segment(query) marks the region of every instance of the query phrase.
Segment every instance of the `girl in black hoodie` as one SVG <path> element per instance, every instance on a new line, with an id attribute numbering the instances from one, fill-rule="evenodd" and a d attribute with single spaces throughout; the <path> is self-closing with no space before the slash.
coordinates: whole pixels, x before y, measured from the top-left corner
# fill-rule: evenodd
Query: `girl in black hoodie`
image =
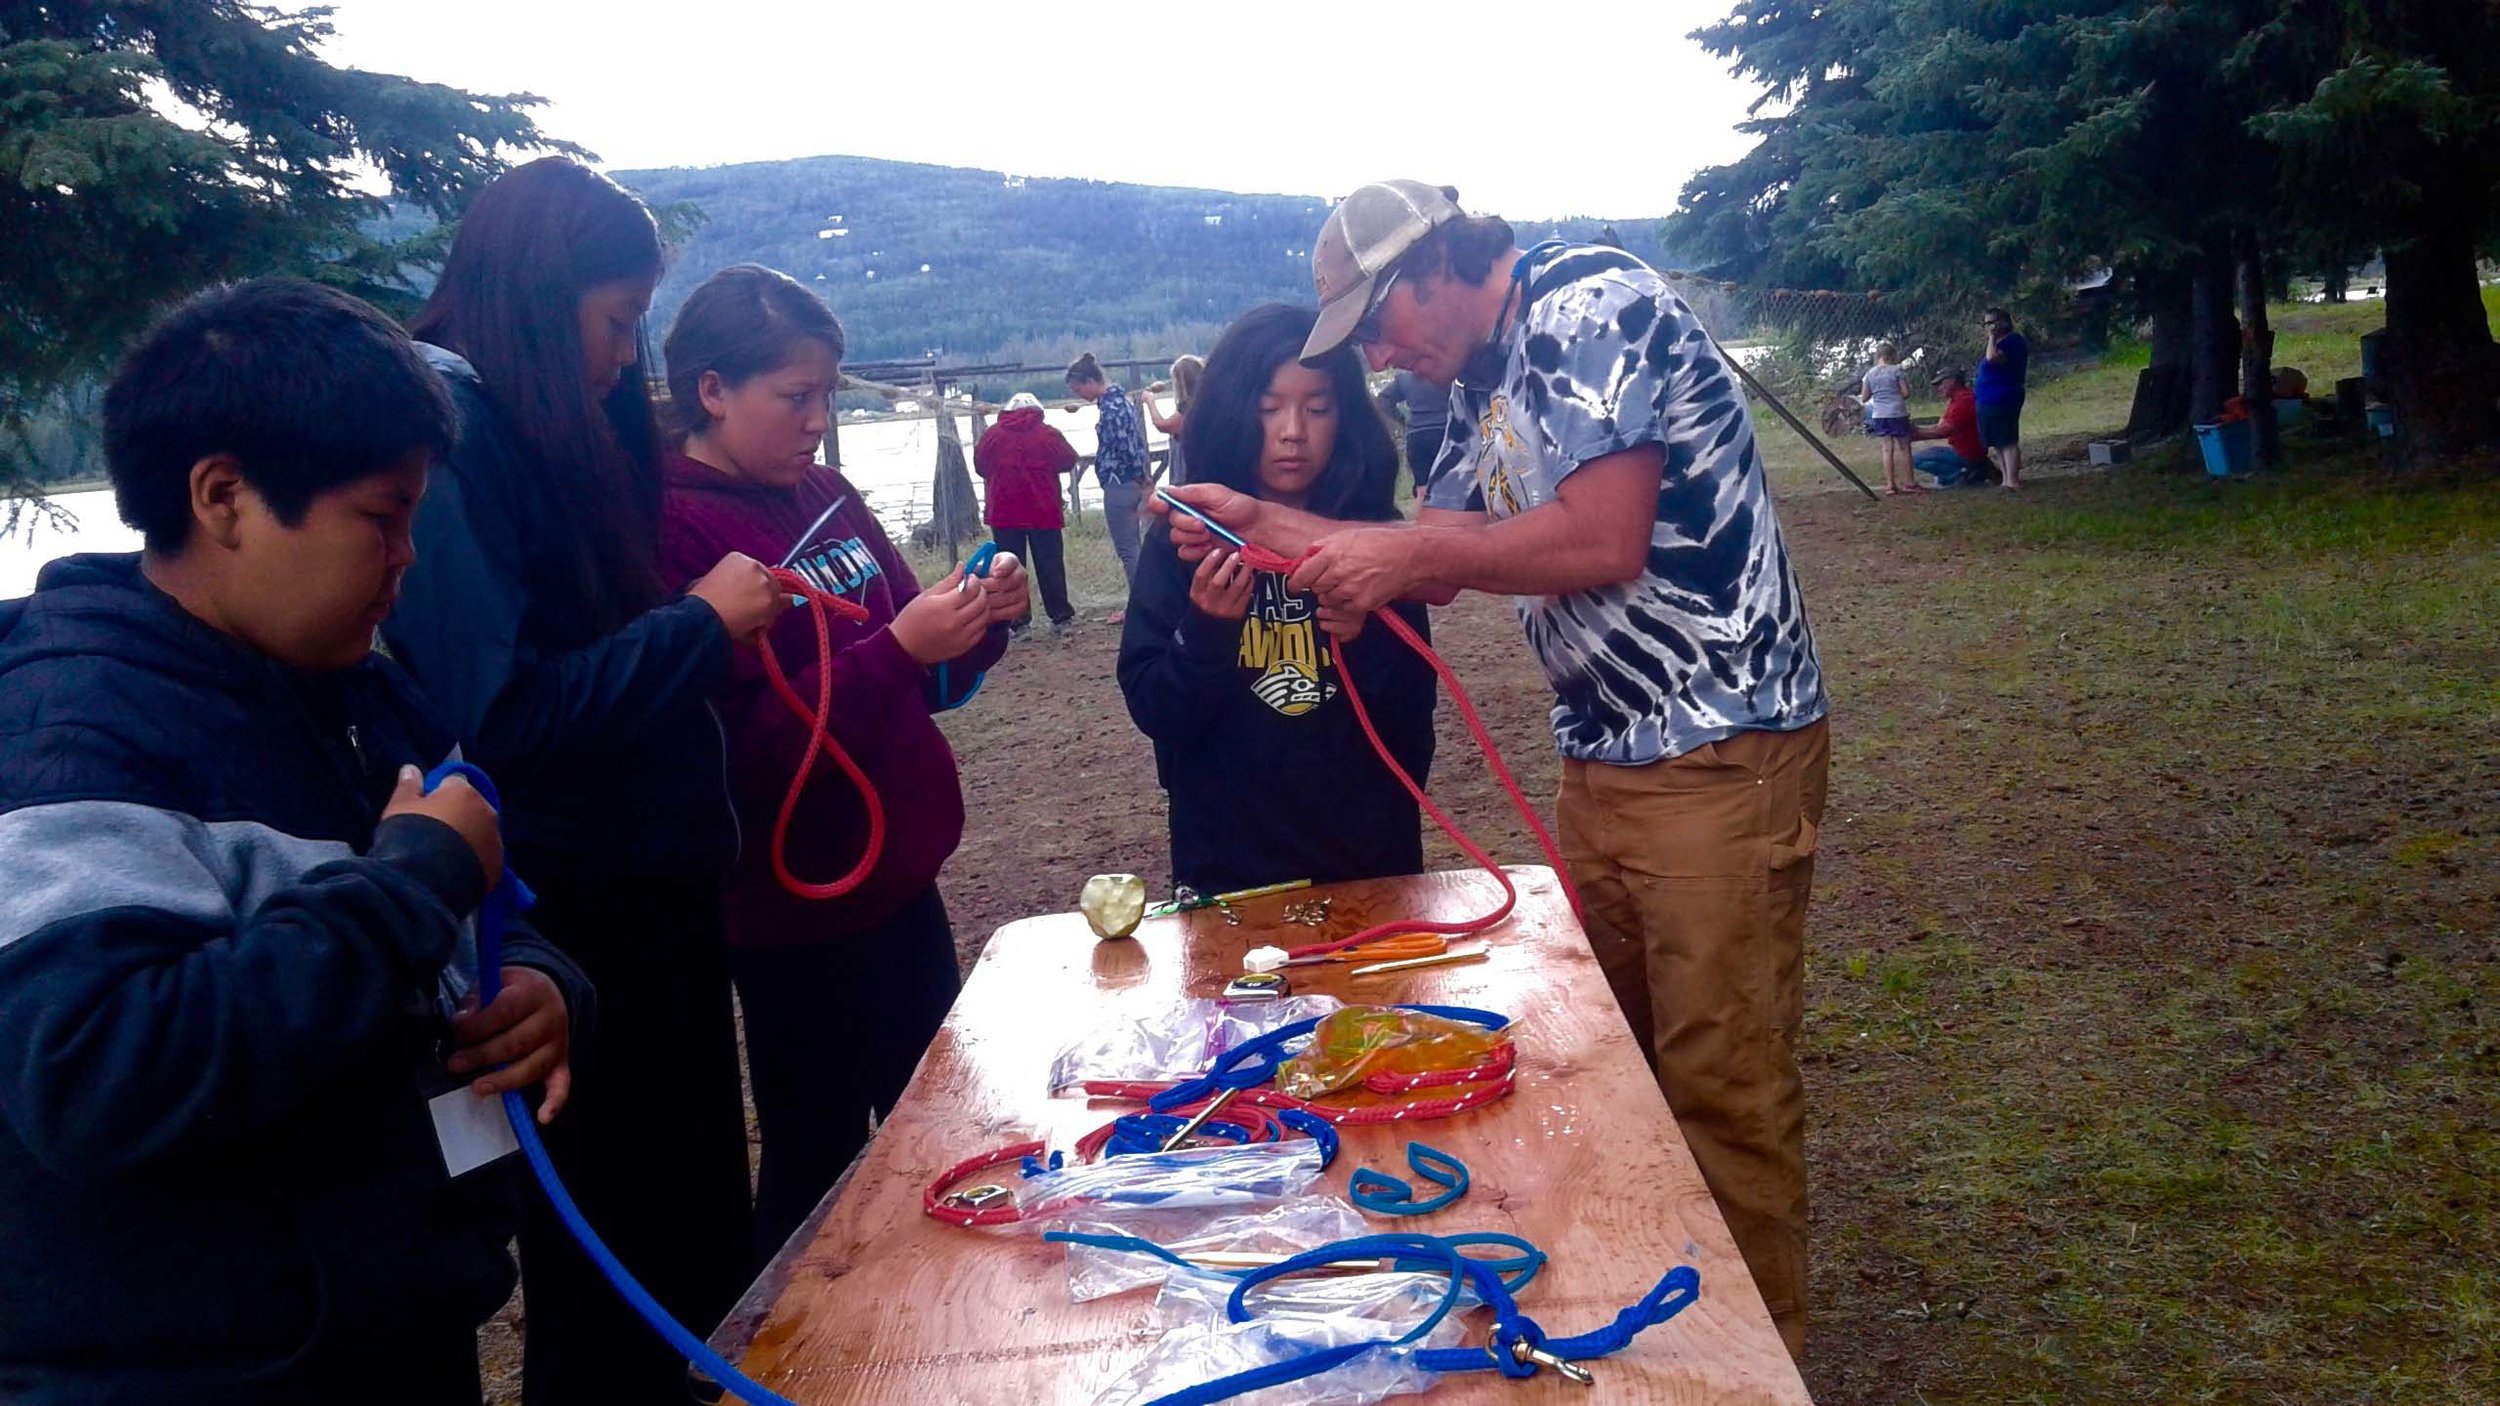
<path id="1" fill-rule="evenodd" d="M 1155 744 L 1159 777 L 1168 794 L 1173 882 L 1209 893 L 1297 879 L 1325 882 L 1418 872 L 1422 863 L 1419 808 L 1376 755 L 1343 693 L 1348 669 L 1390 751 L 1420 784 L 1426 780 L 1433 750 L 1434 678 L 1418 654 L 1382 630 L 1369 631 L 1348 650 L 1323 631 L 1315 596 L 1290 592 L 1282 575 L 1254 571 L 1233 552 L 1217 551 L 1192 568 L 1159 528 L 1142 552 L 1117 670 L 1132 717 Z M 1360 360 L 1346 347 L 1306 365 L 1297 360 L 1316 316 L 1306 309 L 1268 304 L 1237 319 L 1212 351 L 1183 433 L 1192 478 L 1341 520 L 1392 520 L 1397 451 L 1368 394 Z M 1420 635 L 1429 629 L 1422 605 L 1395 607 Z"/>
<path id="2" fill-rule="evenodd" d="M 756 561 L 733 553 L 674 600 L 659 570 L 660 443 L 640 362 L 642 320 L 662 265 L 652 217 L 634 197 L 578 162 L 550 157 L 507 173 L 478 196 L 463 218 L 439 284 L 410 330 L 451 388 L 460 419 L 458 445 L 437 470 L 414 524 L 418 554 L 384 638 L 457 728 L 464 752 L 499 781 L 512 866 L 538 892 L 537 927 L 592 975 L 603 999 L 602 1038 L 576 1055 L 572 1108 L 545 1136 L 555 1163 L 592 1224 L 663 1306 L 701 1333 L 733 1304 L 753 1269 L 744 1118 L 720 905 L 721 877 L 737 850 L 719 730 L 706 698 L 729 680 L 732 644 L 752 643 L 786 603 Z M 602 1278 L 543 1202 L 534 1196 L 520 1236 L 528 1307 L 523 1396 L 530 1405 L 683 1403 L 685 1365 Z"/>

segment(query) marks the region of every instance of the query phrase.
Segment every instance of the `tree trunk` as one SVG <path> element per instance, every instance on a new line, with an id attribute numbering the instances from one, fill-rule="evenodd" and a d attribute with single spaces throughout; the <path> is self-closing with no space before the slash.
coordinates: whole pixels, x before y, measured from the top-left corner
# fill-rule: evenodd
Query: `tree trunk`
<path id="1" fill-rule="evenodd" d="M 2184 431 L 2188 423 L 2188 387 L 2192 357 L 2191 318 L 2191 278 L 2184 269 L 2166 269 L 2139 276 L 2137 296 L 2149 315 L 2150 365 L 2140 374 L 2127 428 L 2128 439 L 2145 442 L 2160 440 Z"/>
<path id="2" fill-rule="evenodd" d="M 2174 366 L 2184 370 L 2192 360 L 2192 278 L 2185 269 L 2173 269 L 2146 276 L 2143 295 L 2149 306 L 2150 361 L 2153 366 Z"/>
<path id="3" fill-rule="evenodd" d="M 2198 260 L 2192 281 L 2190 420 L 2199 425 L 2217 421 L 2238 377 L 2241 338 L 2237 321 L 2233 313 L 2234 271 L 2231 245 L 2227 234 L 2210 238 Z"/>
<path id="4" fill-rule="evenodd" d="M 2279 468 L 2281 460 L 2280 434 L 2273 403 L 2271 361 L 2274 338 L 2268 323 L 2267 306 L 2268 282 L 2264 251 L 2253 230 L 2242 230 L 2237 241 L 2240 251 L 2238 270 L 2243 327 L 2240 384 L 2252 417 L 2255 466 L 2261 469 Z"/>
<path id="5" fill-rule="evenodd" d="M 2386 249 L 2386 303 L 2390 388 L 2407 450 L 2435 455 L 2455 454 L 2500 440 L 2500 408 L 2495 408 L 2496 379 L 2493 342 L 2480 292 L 2473 238 L 2479 223 L 2452 194 L 2432 192 L 2415 239 Z"/>

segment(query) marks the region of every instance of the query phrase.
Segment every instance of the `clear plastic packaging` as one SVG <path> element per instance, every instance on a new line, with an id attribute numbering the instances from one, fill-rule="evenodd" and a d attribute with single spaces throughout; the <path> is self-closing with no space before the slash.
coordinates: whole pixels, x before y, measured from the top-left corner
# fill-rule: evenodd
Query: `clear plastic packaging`
<path id="1" fill-rule="evenodd" d="M 1319 1144 L 1298 1138 L 1279 1142 L 1188 1148 L 1173 1152 L 1131 1154 L 1088 1164 L 1075 1162 L 1010 1183 L 1021 1225 L 1041 1229 L 1075 1217 L 1130 1225 L 1129 1212 L 1265 1206 L 1308 1192 L 1322 1170 Z"/>
<path id="2" fill-rule="evenodd" d="M 1258 1035 L 1294 1022 L 1329 1015 L 1343 1004 L 1332 996 L 1317 995 L 1253 1001 L 1192 998 L 1150 1018 L 1117 1017 L 1084 1033 L 1053 1058 L 1049 1087 L 1053 1096 L 1071 1094 L 1088 1081 L 1178 1081 L 1202 1073 L 1224 1052 Z"/>
<path id="3" fill-rule="evenodd" d="M 1242 1324 L 1225 1321 L 1224 1305 L 1232 1285 L 1180 1275 L 1166 1289 L 1174 1313 L 1213 1311 L 1212 1320 L 1185 1323 L 1168 1331 L 1139 1363 L 1096 1398 L 1096 1406 L 1139 1406 L 1191 1387 L 1329 1347 L 1395 1340 L 1434 1309 L 1447 1289 L 1445 1275 L 1400 1273 L 1268 1284 L 1253 1292 L 1265 1315 Z M 1245 1406 L 1358 1406 L 1432 1389 L 1439 1376 L 1415 1364 L 1418 1348 L 1458 1346 L 1467 1330 L 1453 1313 L 1415 1343 L 1363 1352 L 1327 1372 L 1231 1398 Z"/>
<path id="4" fill-rule="evenodd" d="M 1436 1308 L 1449 1287 L 1446 1272 L 1391 1271 L 1333 1276 L 1297 1276 L 1270 1280 L 1253 1290 L 1247 1306 L 1257 1317 L 1282 1321 L 1357 1315 L 1383 1323 L 1387 1336 L 1398 1336 Z M 1233 1277 L 1173 1270 L 1154 1303 L 1157 1320 L 1174 1325 L 1228 1323 L 1230 1299 L 1237 1283 Z M 1455 1312 L 1479 1306 L 1482 1301 L 1470 1282 L 1463 1281 Z"/>
<path id="5" fill-rule="evenodd" d="M 1264 1210 L 1210 1220 L 1194 1212 L 1161 1212 L 1133 1215 L 1117 1225 L 1087 1214 L 1057 1227 L 1082 1233 L 1144 1237 L 1185 1257 L 1233 1255 L 1287 1257 L 1321 1245 L 1366 1234 L 1372 1229 L 1348 1202 L 1331 1195 L 1292 1198 Z M 1080 1302 L 1154 1285 L 1183 1272 L 1152 1254 L 1109 1250 L 1073 1243 L 1067 1246 L 1071 1299 Z"/>

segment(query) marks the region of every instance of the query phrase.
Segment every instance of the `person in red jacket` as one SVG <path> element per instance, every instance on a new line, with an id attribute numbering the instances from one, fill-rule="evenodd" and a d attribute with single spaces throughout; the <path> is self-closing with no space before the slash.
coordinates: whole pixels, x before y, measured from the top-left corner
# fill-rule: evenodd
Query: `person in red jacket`
<path id="1" fill-rule="evenodd" d="M 1976 399 L 1960 369 L 1948 367 L 1934 376 L 1933 383 L 1946 400 L 1945 412 L 1934 426 L 1912 428 L 1912 441 L 1944 441 L 1913 451 L 1913 468 L 1936 478 L 1939 487 L 1974 486 L 1995 480 L 1997 470 L 1990 461 L 1978 429 Z"/>
<path id="2" fill-rule="evenodd" d="M 1027 561 L 1039 586 L 1053 636 L 1066 634 L 1076 614 L 1068 596 L 1064 563 L 1061 477 L 1077 465 L 1078 456 L 1064 436 L 1044 422 L 1042 403 L 1029 393 L 1012 396 L 1000 420 L 983 435 L 974 449 L 974 466 L 987 485 L 984 519 L 1002 550 Z M 1021 634 L 1026 621 L 1013 627 Z"/>
<path id="3" fill-rule="evenodd" d="M 671 397 L 684 444 L 669 460 L 660 559 L 673 580 L 699 572 L 731 542 L 760 561 L 782 564 L 869 612 L 864 623 L 831 617 L 830 730 L 880 793 L 886 823 L 883 856 L 859 888 L 831 901 L 800 898 L 779 885 L 771 858 L 774 823 L 813 732 L 770 691 L 758 655 L 742 651 L 717 702 L 726 737 L 730 788 L 743 841 L 722 900 L 732 975 L 738 989 L 762 1147 L 755 1221 L 761 1249 L 778 1249 L 866 1141 L 870 1114 L 889 1111 L 942 1022 L 959 984 L 953 935 L 935 880 L 963 834 L 964 806 L 955 760 L 931 713 L 959 701 L 1007 648 L 1007 624 L 1027 612 L 1024 572 L 1004 557 L 967 587 L 960 568 L 924 592 L 858 492 L 837 469 L 816 465 L 845 341 L 838 321 L 812 293 L 783 274 L 746 264 L 718 272 L 690 295 L 664 342 Z M 819 761 L 788 824 L 787 867 L 803 881 L 830 882 L 858 864 L 868 838 L 864 800 L 840 769 Z M 812 706 L 821 681 L 811 612 L 791 610 L 767 636 L 795 691 Z"/>

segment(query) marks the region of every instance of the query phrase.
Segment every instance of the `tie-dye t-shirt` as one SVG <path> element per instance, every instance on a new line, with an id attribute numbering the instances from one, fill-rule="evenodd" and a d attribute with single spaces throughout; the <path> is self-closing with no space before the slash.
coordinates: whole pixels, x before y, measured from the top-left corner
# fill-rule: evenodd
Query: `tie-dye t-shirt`
<path id="1" fill-rule="evenodd" d="M 1620 250 L 1563 245 L 1531 254 L 1524 305 L 1499 345 L 1499 373 L 1454 387 L 1447 439 L 1422 498 L 1427 506 L 1511 517 L 1553 500 L 1559 484 L 1584 463 L 1636 446 L 1659 443 L 1666 458 L 1645 574 L 1619 586 L 1516 601 L 1528 638 L 1557 696 L 1551 722 L 1563 756 L 1634 766 L 1677 756 L 1744 730 L 1797 730 L 1824 716 L 1827 706 L 1811 629 L 1772 506 L 1743 393 L 1697 319 L 1657 273 Z"/>

